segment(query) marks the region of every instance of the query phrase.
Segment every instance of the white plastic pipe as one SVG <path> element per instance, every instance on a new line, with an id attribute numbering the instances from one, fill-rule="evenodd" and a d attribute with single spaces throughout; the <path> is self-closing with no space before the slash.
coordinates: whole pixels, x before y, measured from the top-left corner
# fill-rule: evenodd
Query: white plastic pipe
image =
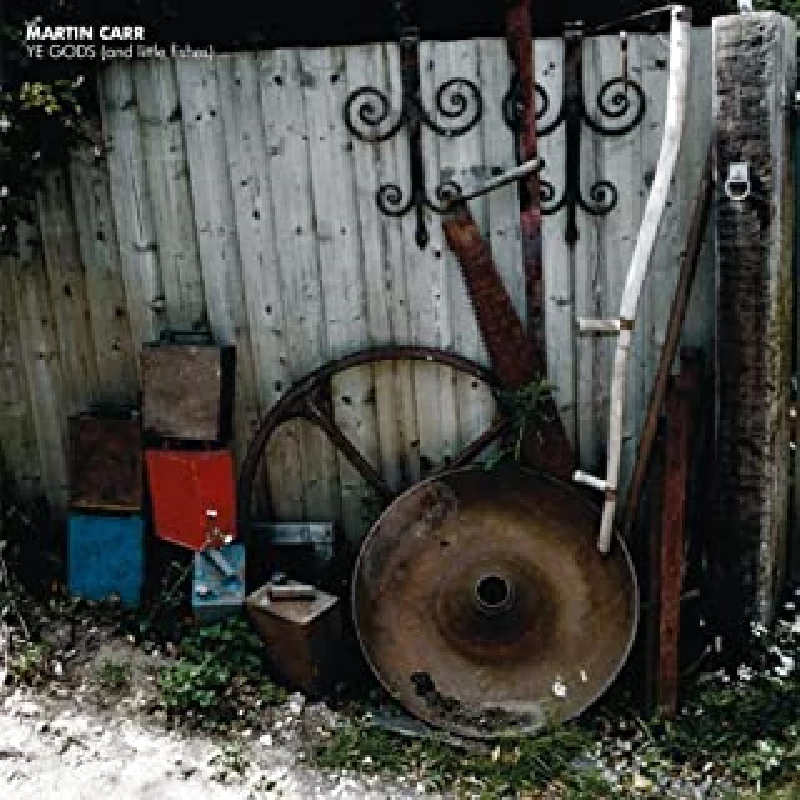
<path id="1" fill-rule="evenodd" d="M 665 208 L 671 181 L 674 174 L 681 144 L 687 101 L 690 55 L 691 10 L 681 6 L 673 6 L 671 14 L 670 43 L 670 66 L 664 131 L 658 163 L 628 272 L 620 306 L 620 328 L 614 359 L 611 386 L 608 454 L 605 480 L 602 484 L 606 494 L 597 545 L 601 553 L 608 553 L 611 544 L 619 475 L 627 363 L 638 301 Z M 575 474 L 574 478 L 580 478 L 586 483 L 584 474 Z"/>

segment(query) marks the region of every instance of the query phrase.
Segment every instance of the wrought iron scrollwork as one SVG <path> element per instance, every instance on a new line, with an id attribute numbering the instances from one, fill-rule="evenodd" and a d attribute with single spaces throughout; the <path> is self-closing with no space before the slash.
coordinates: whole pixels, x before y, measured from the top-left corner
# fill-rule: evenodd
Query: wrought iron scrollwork
<path id="1" fill-rule="evenodd" d="M 593 109 L 588 108 L 584 97 L 582 56 L 583 30 L 579 23 L 565 30 L 564 92 L 562 105 L 554 115 L 550 110 L 550 99 L 545 89 L 537 83 L 535 87 L 537 102 L 536 115 L 537 135 L 540 139 L 552 133 L 564 123 L 566 139 L 566 157 L 565 184 L 562 194 L 556 200 L 556 191 L 552 183 L 540 175 L 540 201 L 542 214 L 553 214 L 567 207 L 565 238 L 570 247 L 578 240 L 576 212 L 578 208 L 594 216 L 601 216 L 609 213 L 617 206 L 618 189 L 610 180 L 598 179 L 588 188 L 588 195 L 584 195 L 581 186 L 580 159 L 581 128 L 584 124 L 597 135 L 617 137 L 627 135 L 640 124 L 646 111 L 646 98 L 640 84 L 628 76 L 627 65 L 627 37 L 621 34 L 622 74 L 605 81 L 598 91 Z M 509 88 L 503 100 L 503 115 L 506 123 L 514 132 L 520 129 L 519 98 L 521 89 L 517 75 L 512 75 Z"/>
<path id="2" fill-rule="evenodd" d="M 438 86 L 434 94 L 434 108 L 432 113 L 425 108 L 420 97 L 419 51 L 419 31 L 405 19 L 400 36 L 402 107 L 392 115 L 390 98 L 376 87 L 366 86 L 358 88 L 349 94 L 344 104 L 344 122 L 351 135 L 365 142 L 381 142 L 390 139 L 402 129 L 408 130 L 410 163 L 410 186 L 405 192 L 399 183 L 392 182 L 381 185 L 376 192 L 376 202 L 382 213 L 397 218 L 414 210 L 416 215 L 416 243 L 423 249 L 429 241 L 424 209 L 443 214 L 451 204 L 452 198 L 463 190 L 452 178 L 439 184 L 431 196 L 427 190 L 420 132 L 423 125 L 438 135 L 445 137 L 458 137 L 473 129 L 483 115 L 483 100 L 479 89 L 471 80 L 459 77 L 450 78 Z"/>

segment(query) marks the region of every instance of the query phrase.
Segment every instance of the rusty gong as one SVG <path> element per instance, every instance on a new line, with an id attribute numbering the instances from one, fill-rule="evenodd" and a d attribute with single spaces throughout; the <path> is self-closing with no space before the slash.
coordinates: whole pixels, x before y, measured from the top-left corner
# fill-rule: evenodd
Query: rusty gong
<path id="1" fill-rule="evenodd" d="M 367 661 L 390 694 L 411 713 L 431 724 L 465 736 L 491 738 L 536 731 L 549 722 L 561 722 L 581 712 L 609 686 L 628 657 L 638 621 L 638 590 L 632 563 L 619 539 L 608 556 L 600 555 L 595 545 L 599 514 L 595 506 L 568 484 L 508 466 L 495 470 L 467 469 L 445 474 L 416 485 L 391 503 L 365 539 L 355 567 L 352 600 L 356 629 Z"/>

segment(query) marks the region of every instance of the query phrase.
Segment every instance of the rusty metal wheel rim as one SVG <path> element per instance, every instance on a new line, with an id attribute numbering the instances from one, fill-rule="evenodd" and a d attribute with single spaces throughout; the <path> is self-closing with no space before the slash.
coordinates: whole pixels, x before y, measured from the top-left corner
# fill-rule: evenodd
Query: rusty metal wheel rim
<path id="1" fill-rule="evenodd" d="M 385 643 L 392 634 L 392 628 L 371 628 L 359 606 L 363 603 L 376 603 L 376 598 L 365 593 L 363 586 L 368 551 L 397 504 L 405 497 L 426 491 L 427 487 L 467 473 L 487 473 L 473 469 L 454 470 L 418 483 L 387 508 L 364 539 L 354 569 L 350 600 L 356 632 L 363 654 L 374 675 L 390 695 L 411 713 L 432 725 L 466 737 L 492 739 L 535 733 L 552 720 L 543 713 L 540 717 L 533 713 L 493 714 L 491 710 L 466 714 L 460 707 L 452 714 L 443 705 L 459 698 L 451 692 L 435 692 L 438 678 L 431 680 L 431 672 L 409 668 L 407 677 L 414 686 L 413 694 L 405 677 L 398 678 L 385 663 L 377 663 L 383 656 L 376 656 L 373 639 L 378 629 Z M 610 660 L 613 665 L 587 688 L 588 696 L 553 721 L 561 722 L 579 715 L 609 688 L 628 659 L 635 638 L 639 617 L 639 590 L 631 558 L 619 536 L 611 556 L 602 556 L 594 550 L 599 565 L 607 558 L 615 558 L 613 574 L 624 576 L 624 585 L 620 585 L 620 596 L 626 597 L 629 607 L 615 634 L 614 651 Z M 567 497 L 586 514 L 596 518 L 599 508 L 575 488 L 556 479 L 529 471 L 517 470 L 524 476 L 521 481 L 543 482 L 556 487 L 555 496 Z M 479 613 L 486 615 L 488 631 L 497 626 L 497 613 L 509 603 L 509 595 L 516 591 L 513 575 L 491 570 L 487 573 L 476 572 L 480 579 L 499 577 L 501 590 L 506 587 L 488 609 L 475 602 Z M 503 659 L 503 669 L 512 669 L 515 641 L 511 641 L 510 650 L 503 650 L 504 643 L 490 637 L 494 655 Z M 432 599 L 426 606 L 423 630 L 430 632 L 437 624 L 441 609 Z M 437 634 L 446 647 L 463 649 L 463 638 L 445 636 L 440 629 Z M 455 656 L 447 655 L 447 663 L 459 663 L 481 657 L 473 653 L 460 652 Z M 413 663 L 413 656 L 404 661 L 402 656 L 398 659 L 390 659 L 401 673 L 401 664 Z M 431 642 L 422 635 L 418 645 L 422 649 Z M 422 536 L 419 529 L 408 528 L 409 535 Z M 420 695 L 426 702 L 415 702 L 412 695 Z M 594 548 L 594 526 L 588 538 Z M 385 652 L 395 652 L 390 644 Z M 505 567 L 513 573 L 514 564 Z M 525 664 L 520 661 L 520 669 L 524 672 Z M 403 612 L 399 608 L 394 616 Z"/>

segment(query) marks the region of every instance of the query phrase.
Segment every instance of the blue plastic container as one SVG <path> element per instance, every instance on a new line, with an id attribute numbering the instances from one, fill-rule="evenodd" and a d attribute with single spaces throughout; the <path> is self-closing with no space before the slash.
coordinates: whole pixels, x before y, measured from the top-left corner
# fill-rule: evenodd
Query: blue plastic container
<path id="1" fill-rule="evenodd" d="M 205 623 L 211 623 L 223 620 L 240 612 L 245 601 L 245 546 L 241 543 L 233 543 L 218 549 L 207 549 L 195 554 L 192 590 L 192 607 L 196 618 Z"/>
<path id="2" fill-rule="evenodd" d="M 92 515 L 71 513 L 69 517 L 68 540 L 68 584 L 71 595 L 90 600 L 104 600 L 116 594 L 124 606 L 136 607 L 140 604 L 144 572 L 144 525 L 140 515 Z"/>

